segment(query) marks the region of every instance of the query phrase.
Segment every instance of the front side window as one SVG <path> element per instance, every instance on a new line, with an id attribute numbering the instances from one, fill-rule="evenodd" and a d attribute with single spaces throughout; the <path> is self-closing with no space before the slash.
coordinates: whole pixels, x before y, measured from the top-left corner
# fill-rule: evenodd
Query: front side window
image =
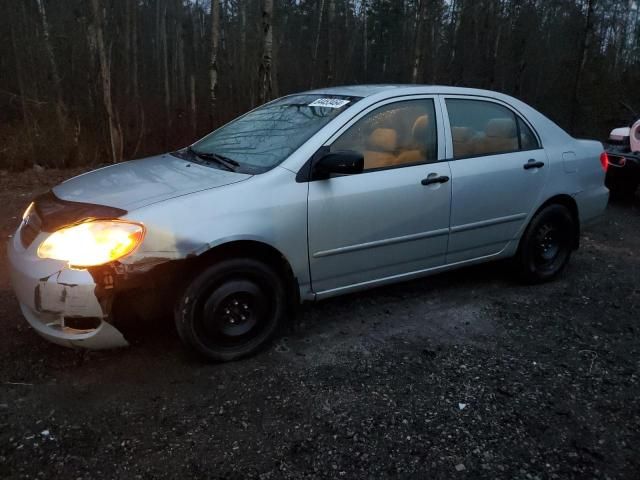
<path id="1" fill-rule="evenodd" d="M 240 170 L 254 173 L 269 170 L 283 161 L 324 126 L 360 99 L 359 97 L 313 94 L 304 94 L 285 97 L 265 105 L 223 126 L 191 146 L 193 151 L 207 155 L 220 155 L 238 163 Z"/>
<path id="2" fill-rule="evenodd" d="M 434 102 L 430 99 L 421 99 L 392 103 L 381 107 L 369 113 L 359 120 L 338 138 L 331 146 L 331 151 L 354 151 L 362 154 L 364 158 L 364 169 L 368 170 L 420 163 L 437 160 L 437 134 Z"/>
<path id="3" fill-rule="evenodd" d="M 453 155 L 455 159 L 477 156 L 506 153 L 539 148 L 537 140 L 530 128 L 509 109 L 496 103 L 479 100 L 455 99 L 447 99 L 446 103 L 451 129 L 453 148 Z"/>

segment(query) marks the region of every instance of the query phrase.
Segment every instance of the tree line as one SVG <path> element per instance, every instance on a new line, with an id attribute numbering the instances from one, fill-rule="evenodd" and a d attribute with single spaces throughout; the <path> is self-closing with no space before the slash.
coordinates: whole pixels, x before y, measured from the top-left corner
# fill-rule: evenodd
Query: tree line
<path id="1" fill-rule="evenodd" d="M 620 101 L 640 109 L 640 2 L 636 0 L 0 0 L 0 168 L 22 169 L 37 165 L 62 167 L 120 161 L 181 147 L 244 111 L 280 95 L 323 86 L 362 83 L 426 83 L 488 88 L 514 95 L 536 107 L 574 135 L 604 138 L 608 130 L 630 120 Z"/>

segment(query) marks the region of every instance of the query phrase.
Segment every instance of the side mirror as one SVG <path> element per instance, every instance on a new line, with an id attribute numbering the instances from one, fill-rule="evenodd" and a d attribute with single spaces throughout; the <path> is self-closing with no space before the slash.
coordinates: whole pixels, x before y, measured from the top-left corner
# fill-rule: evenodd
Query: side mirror
<path id="1" fill-rule="evenodd" d="M 327 179 L 333 174 L 337 174 L 348 175 L 361 173 L 364 168 L 364 158 L 362 154 L 354 151 L 346 150 L 326 154 L 317 160 L 313 166 L 312 179 Z"/>

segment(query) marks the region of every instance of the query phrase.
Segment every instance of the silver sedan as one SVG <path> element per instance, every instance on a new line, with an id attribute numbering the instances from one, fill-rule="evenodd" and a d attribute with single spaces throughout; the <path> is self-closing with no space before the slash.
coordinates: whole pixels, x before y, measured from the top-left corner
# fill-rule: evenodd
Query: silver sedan
<path id="1" fill-rule="evenodd" d="M 24 316 L 37 333 L 60 345 L 104 349 L 128 344 L 118 327 L 141 316 L 155 317 L 173 309 L 178 333 L 188 347 L 209 359 L 226 361 L 252 354 L 270 340 L 298 302 L 316 300 L 497 259 L 511 258 L 521 280 L 534 283 L 550 280 L 561 272 L 578 246 L 581 227 L 603 213 L 609 197 L 604 183 L 606 162 L 600 142 L 574 139 L 542 114 L 517 99 L 491 91 L 435 86 L 378 85 L 329 88 L 282 97 L 243 115 L 183 150 L 106 167 L 68 180 L 32 202 L 8 248 L 12 280 Z"/>

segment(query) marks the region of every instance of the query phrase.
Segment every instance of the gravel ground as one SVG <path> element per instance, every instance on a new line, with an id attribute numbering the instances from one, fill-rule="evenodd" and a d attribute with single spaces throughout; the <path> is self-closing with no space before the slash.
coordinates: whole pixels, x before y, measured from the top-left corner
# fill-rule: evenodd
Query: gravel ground
<path id="1" fill-rule="evenodd" d="M 584 232 L 581 248 L 562 277 L 553 283 L 532 287 L 514 284 L 505 265 L 491 264 L 305 306 L 285 337 L 257 357 L 230 364 L 202 364 L 182 350 L 170 323 L 157 322 L 144 336 L 139 332 L 132 347 L 118 351 L 87 352 L 64 349 L 41 340 L 22 318 L 8 282 L 4 241 L 0 249 L 0 475 L 5 478 L 331 478 L 494 478 L 517 479 L 576 478 L 640 478 L 640 197 L 631 202 L 610 205 L 603 221 Z M 10 236 L 31 197 L 71 172 L 35 172 L 18 175 L 0 173 L 0 235 Z"/>

